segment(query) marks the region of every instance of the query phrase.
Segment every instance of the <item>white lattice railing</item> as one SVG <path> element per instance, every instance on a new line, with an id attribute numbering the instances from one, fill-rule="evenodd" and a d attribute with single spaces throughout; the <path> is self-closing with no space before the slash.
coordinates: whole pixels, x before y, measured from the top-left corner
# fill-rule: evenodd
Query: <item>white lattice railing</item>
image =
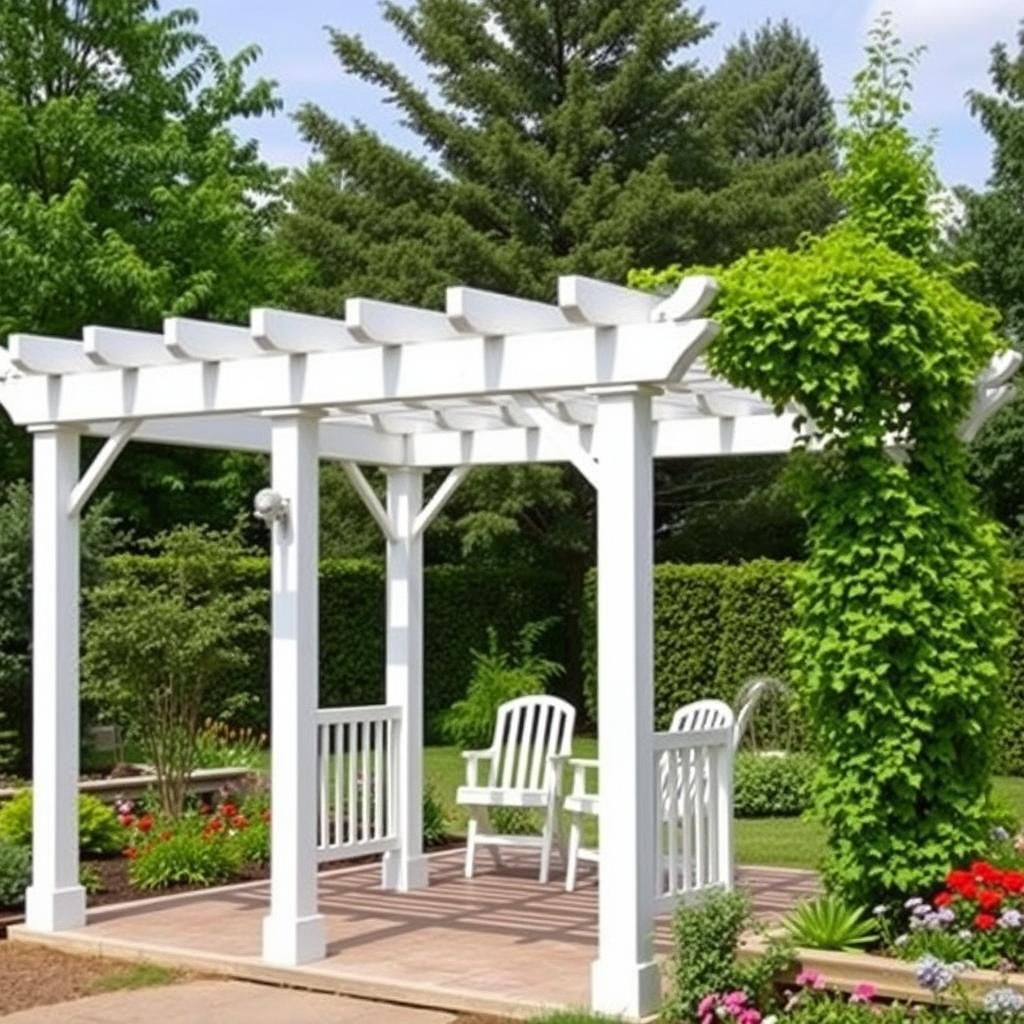
<path id="1" fill-rule="evenodd" d="M 654 750 L 659 812 L 656 842 L 656 913 L 671 910 L 678 901 L 715 887 L 731 888 L 733 879 L 732 802 L 733 772 L 732 728 L 721 728 L 690 732 L 661 732 L 654 735 Z"/>
<path id="2" fill-rule="evenodd" d="M 318 756 L 318 851 L 320 860 L 332 860 L 365 855 L 399 848 L 396 820 L 399 777 L 397 768 L 398 734 L 401 725 L 401 707 L 374 705 L 348 708 L 321 709 L 317 712 Z"/>

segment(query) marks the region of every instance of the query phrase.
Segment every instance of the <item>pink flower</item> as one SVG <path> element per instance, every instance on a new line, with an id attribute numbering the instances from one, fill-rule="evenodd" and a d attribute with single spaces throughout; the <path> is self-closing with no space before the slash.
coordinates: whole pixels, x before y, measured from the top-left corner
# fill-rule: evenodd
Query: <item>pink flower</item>
<path id="1" fill-rule="evenodd" d="M 875 986 L 869 983 L 859 983 L 854 988 L 850 998 L 850 1003 L 870 1003 L 874 998 L 877 991 Z"/>
<path id="2" fill-rule="evenodd" d="M 804 968 L 797 976 L 795 980 L 798 985 L 811 988 L 815 990 L 822 990 L 825 986 L 825 980 L 823 975 L 816 970 Z"/>

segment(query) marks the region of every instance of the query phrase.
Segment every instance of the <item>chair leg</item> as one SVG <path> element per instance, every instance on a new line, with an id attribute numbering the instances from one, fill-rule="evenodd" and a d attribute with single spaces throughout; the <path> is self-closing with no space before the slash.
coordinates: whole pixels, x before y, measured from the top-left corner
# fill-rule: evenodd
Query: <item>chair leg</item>
<path id="1" fill-rule="evenodd" d="M 557 831 L 557 825 L 556 821 L 557 811 L 554 800 L 547 807 L 542 837 L 540 873 L 539 877 L 540 883 L 547 883 L 549 879 L 551 855 L 552 849 Z"/>
<path id="2" fill-rule="evenodd" d="M 574 814 L 571 819 L 569 831 L 568 852 L 567 857 L 565 887 L 567 892 L 573 892 L 575 888 L 578 863 L 578 857 L 581 839 L 581 830 L 579 816 Z"/>
<path id="3" fill-rule="evenodd" d="M 467 834 L 465 870 L 465 876 L 468 880 L 473 878 L 476 847 L 476 840 L 478 828 L 478 811 L 474 808 L 469 811 Z"/>

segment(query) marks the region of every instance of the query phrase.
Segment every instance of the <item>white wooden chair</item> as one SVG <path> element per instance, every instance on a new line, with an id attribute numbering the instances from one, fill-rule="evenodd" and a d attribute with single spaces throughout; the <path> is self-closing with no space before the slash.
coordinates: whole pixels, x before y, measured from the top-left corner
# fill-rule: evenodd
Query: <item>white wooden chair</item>
<path id="1" fill-rule="evenodd" d="M 541 854 L 539 881 L 548 882 L 552 847 L 559 838 L 559 809 L 562 771 L 571 751 L 575 721 L 575 708 L 560 698 L 540 695 L 518 698 L 502 704 L 498 710 L 492 746 L 485 750 L 464 752 L 467 770 L 466 785 L 459 787 L 456 798 L 458 805 L 469 808 L 465 874 L 472 879 L 477 845 L 539 847 Z M 489 810 L 498 807 L 533 809 L 544 812 L 544 825 L 541 835 L 496 835 L 490 829 Z M 489 762 L 486 783 L 479 782 L 479 764 L 485 760 Z"/>
<path id="2" fill-rule="evenodd" d="M 570 759 L 569 764 L 573 771 L 572 789 L 565 799 L 564 807 L 570 818 L 569 838 L 566 877 L 566 891 L 574 891 L 579 861 L 599 862 L 598 849 L 582 845 L 583 816 L 597 817 L 599 813 L 599 797 L 597 788 L 588 788 L 588 771 L 597 771 L 598 761 L 589 759 Z M 721 700 L 707 699 L 690 703 L 678 709 L 671 720 L 669 732 L 689 732 L 728 727 L 734 730 L 734 745 L 738 742 L 737 721 L 730 706 Z M 667 792 L 668 782 L 664 772 L 660 784 L 663 804 L 674 798 Z M 696 786 L 696 780 L 681 777 L 677 785 Z"/>

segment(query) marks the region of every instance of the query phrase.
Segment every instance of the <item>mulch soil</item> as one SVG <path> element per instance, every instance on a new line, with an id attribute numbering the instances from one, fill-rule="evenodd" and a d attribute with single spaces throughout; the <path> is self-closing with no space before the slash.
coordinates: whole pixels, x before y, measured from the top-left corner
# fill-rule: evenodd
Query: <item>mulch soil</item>
<path id="1" fill-rule="evenodd" d="M 94 993 L 99 982 L 113 974 L 124 972 L 130 965 L 100 958 L 75 956 L 53 950 L 4 941 L 0 943 L 0 1016 L 31 1008 L 74 1000 Z"/>

